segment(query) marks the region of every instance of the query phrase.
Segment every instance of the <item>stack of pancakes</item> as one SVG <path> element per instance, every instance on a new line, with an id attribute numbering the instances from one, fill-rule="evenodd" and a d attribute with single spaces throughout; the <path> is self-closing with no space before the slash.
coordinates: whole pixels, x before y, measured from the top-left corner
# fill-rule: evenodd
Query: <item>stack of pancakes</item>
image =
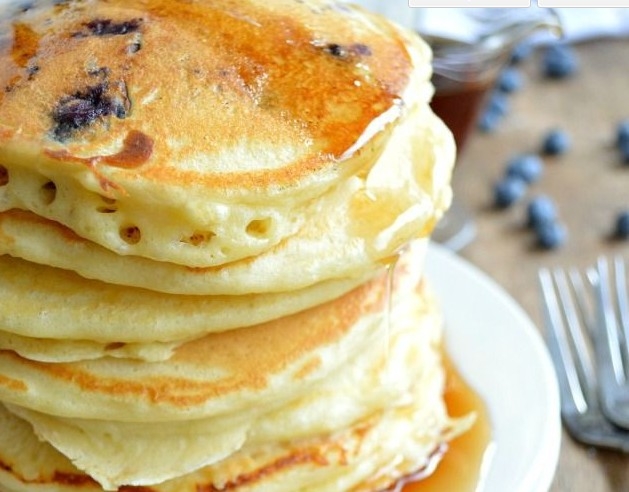
<path id="1" fill-rule="evenodd" d="M 429 234 L 449 203 L 454 148 L 451 134 L 430 110 L 430 51 L 419 38 L 363 10 L 328 0 L 71 0 L 0 5 L 0 398 L 0 491 L 154 491 L 158 492 L 263 491 L 374 491 L 388 488 L 405 475 L 429 472 L 449 439 L 469 423 L 449 418 L 442 399 L 441 316 L 421 273 Z"/>

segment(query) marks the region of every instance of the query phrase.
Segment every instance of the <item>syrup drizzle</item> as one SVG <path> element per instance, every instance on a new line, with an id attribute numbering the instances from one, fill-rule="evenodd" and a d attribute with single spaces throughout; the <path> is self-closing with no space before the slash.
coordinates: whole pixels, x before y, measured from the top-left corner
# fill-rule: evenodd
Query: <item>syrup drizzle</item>
<path id="1" fill-rule="evenodd" d="M 482 478 L 481 472 L 485 455 L 491 443 L 491 430 L 488 412 L 482 399 L 465 381 L 455 368 L 451 360 L 444 355 L 443 359 L 446 372 L 446 384 L 444 397 L 449 414 L 453 417 L 458 417 L 474 412 L 476 416 L 476 421 L 470 429 L 452 441 L 443 455 L 434 472 L 427 477 L 422 477 L 414 482 L 412 477 L 404 481 L 402 492 L 471 492 L 475 491 Z"/>

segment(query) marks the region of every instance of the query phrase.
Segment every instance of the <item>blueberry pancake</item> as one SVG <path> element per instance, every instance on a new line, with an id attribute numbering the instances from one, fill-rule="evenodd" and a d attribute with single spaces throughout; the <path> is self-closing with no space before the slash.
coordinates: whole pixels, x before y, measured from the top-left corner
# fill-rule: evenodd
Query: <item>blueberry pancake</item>
<path id="1" fill-rule="evenodd" d="M 36 5 L 5 12 L 0 32 L 5 32 L 0 51 L 0 176 L 0 210 L 23 209 L 63 225 L 78 235 L 119 255 L 134 256 L 190 267 L 211 267 L 262 254 L 291 237 L 316 215 L 333 211 L 326 197 L 354 176 L 367 177 L 391 138 L 392 130 L 418 105 L 425 106 L 431 94 L 428 48 L 380 18 L 335 2 L 301 2 L 290 0 L 236 2 L 227 0 L 210 2 L 121 0 L 103 1 L 36 2 Z M 399 158 L 402 169 L 413 167 L 406 156 Z M 428 209 L 424 221 L 433 215 Z"/>

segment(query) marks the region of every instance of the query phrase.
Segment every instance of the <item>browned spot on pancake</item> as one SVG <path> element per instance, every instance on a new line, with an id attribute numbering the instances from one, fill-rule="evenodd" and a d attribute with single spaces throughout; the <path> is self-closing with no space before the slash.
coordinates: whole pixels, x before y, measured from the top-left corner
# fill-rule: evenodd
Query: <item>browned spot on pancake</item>
<path id="1" fill-rule="evenodd" d="M 339 436 L 323 436 L 322 438 L 305 441 L 301 446 L 285 455 L 251 472 L 243 473 L 219 487 L 209 484 L 196 484 L 196 492 L 225 492 L 253 485 L 267 478 L 284 472 L 288 473 L 297 467 L 304 466 L 324 467 L 330 465 L 331 461 L 344 465 L 349 463 L 348 455 L 356 452 L 360 447 L 367 433 L 373 425 L 372 420 L 366 420 Z M 350 441 L 354 441 L 349 450 L 346 444 Z"/>
<path id="2" fill-rule="evenodd" d="M 56 471 L 53 476 L 51 482 L 54 483 L 73 486 L 93 486 L 98 484 L 91 477 L 85 474 L 78 473 L 72 473 L 62 472 Z"/>
<path id="3" fill-rule="evenodd" d="M 8 464 L 0 460 L 0 469 L 13 473 L 13 469 L 12 469 L 11 465 Z"/>
<path id="4" fill-rule="evenodd" d="M 302 366 L 299 371 L 294 374 L 294 379 L 298 380 L 300 379 L 304 379 L 310 374 L 316 370 L 321 364 L 321 359 L 317 357 L 313 357 L 305 363 Z"/>
<path id="5" fill-rule="evenodd" d="M 28 24 L 17 22 L 13 24 L 13 45 L 11 51 L 11 56 L 15 64 L 21 67 L 26 67 L 31 59 L 37 55 L 40 37 Z"/>
<path id="6" fill-rule="evenodd" d="M 28 388 L 26 384 L 22 381 L 17 380 L 0 374 L 0 386 L 7 388 L 12 391 L 27 391 Z"/>
<path id="7" fill-rule="evenodd" d="M 6 186 L 9 182 L 9 174 L 8 169 L 4 166 L 0 164 L 0 187 L 2 186 Z"/>
<path id="8" fill-rule="evenodd" d="M 131 168 L 139 166 L 145 163 L 151 157 L 153 149 L 153 140 L 142 132 L 135 130 L 131 130 L 128 134 L 124 141 L 122 150 L 115 154 L 106 156 L 100 156 L 100 161 L 113 166 L 125 168 Z"/>
<path id="9" fill-rule="evenodd" d="M 97 167 L 99 160 L 102 156 L 83 158 L 72 154 L 66 150 L 56 150 L 44 149 L 44 155 L 55 160 L 69 162 L 75 162 L 85 165 L 91 170 L 98 181 L 101 189 L 106 198 L 113 198 L 114 191 L 124 195 L 126 192 L 122 187 L 102 174 Z"/>
<path id="10" fill-rule="evenodd" d="M 55 471 L 51 477 L 28 478 L 18 473 L 13 466 L 13 465 L 0 460 L 0 469 L 5 471 L 13 477 L 14 479 L 23 484 L 34 485 L 44 485 L 56 484 L 75 487 L 84 487 L 92 490 L 98 486 L 97 482 L 88 475 L 78 472 L 74 473 Z M 153 492 L 151 491 L 144 491 L 133 488 L 134 492 Z"/>
<path id="11" fill-rule="evenodd" d="M 111 342 L 113 343 L 109 343 L 105 346 L 105 350 L 109 351 L 112 350 L 117 350 L 122 348 L 126 346 L 126 343 L 124 342 Z"/>
<path id="12" fill-rule="evenodd" d="M 76 156 L 65 150 L 45 150 L 45 154 L 53 159 L 80 163 L 84 164 L 93 169 L 100 163 L 104 163 L 115 167 L 128 168 L 132 168 L 137 167 L 145 163 L 151 157 L 153 150 L 153 140 L 143 133 L 137 130 L 131 130 L 124 139 L 122 148 L 118 153 L 107 155 L 99 155 L 87 157 Z M 105 179 L 102 185 L 103 189 L 108 188 L 116 187 L 115 183 Z"/>

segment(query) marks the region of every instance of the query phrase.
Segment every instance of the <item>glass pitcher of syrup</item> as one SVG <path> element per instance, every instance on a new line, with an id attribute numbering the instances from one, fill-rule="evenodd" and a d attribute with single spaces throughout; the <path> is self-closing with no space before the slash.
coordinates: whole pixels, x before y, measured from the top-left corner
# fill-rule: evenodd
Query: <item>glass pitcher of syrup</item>
<path id="1" fill-rule="evenodd" d="M 535 6 L 526 8 L 470 8 L 448 9 L 419 9 L 410 15 L 414 28 L 430 45 L 433 51 L 433 82 L 435 93 L 431 102 L 432 109 L 452 131 L 457 147 L 457 155 L 460 156 L 470 135 L 475 127 L 480 113 L 501 71 L 509 61 L 516 45 L 523 42 L 535 32 L 545 30 L 560 34 L 560 25 L 554 10 Z M 437 225 L 432 235 L 433 240 L 453 250 L 460 250 L 473 240 L 476 233 L 474 220 L 470 211 L 457 199 L 455 189 L 455 197 L 449 210 Z"/>
<path id="2" fill-rule="evenodd" d="M 415 30 L 429 43 L 433 51 L 433 82 L 435 92 L 431 105 L 435 112 L 453 132 L 457 145 L 457 150 L 460 155 L 476 122 L 486 96 L 493 87 L 500 72 L 509 61 L 514 47 L 536 31 L 543 30 L 559 31 L 558 19 L 552 9 L 529 7 L 525 8 L 470 8 L 448 9 L 420 9 L 411 15 Z"/>

